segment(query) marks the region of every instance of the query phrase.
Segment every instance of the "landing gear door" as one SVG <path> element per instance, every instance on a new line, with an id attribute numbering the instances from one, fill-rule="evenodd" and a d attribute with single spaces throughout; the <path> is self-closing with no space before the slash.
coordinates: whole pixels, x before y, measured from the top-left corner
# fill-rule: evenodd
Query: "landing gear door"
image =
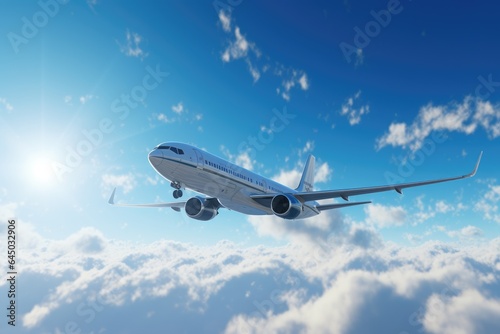
<path id="1" fill-rule="evenodd" d="M 197 168 L 199 169 L 203 169 L 204 164 L 203 162 L 203 158 L 202 154 L 199 150 L 195 149 L 194 149 L 196 156 L 197 164 Z"/>

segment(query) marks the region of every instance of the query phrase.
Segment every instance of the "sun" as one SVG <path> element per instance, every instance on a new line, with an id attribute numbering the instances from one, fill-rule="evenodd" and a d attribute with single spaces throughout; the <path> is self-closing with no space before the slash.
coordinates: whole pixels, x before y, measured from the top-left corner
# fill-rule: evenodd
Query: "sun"
<path id="1" fill-rule="evenodd" d="M 35 159 L 33 161 L 30 165 L 30 174 L 32 179 L 34 183 L 40 186 L 49 186 L 53 184 L 55 179 L 55 175 L 52 168 L 52 164 L 51 160 L 47 157 L 42 156 Z"/>

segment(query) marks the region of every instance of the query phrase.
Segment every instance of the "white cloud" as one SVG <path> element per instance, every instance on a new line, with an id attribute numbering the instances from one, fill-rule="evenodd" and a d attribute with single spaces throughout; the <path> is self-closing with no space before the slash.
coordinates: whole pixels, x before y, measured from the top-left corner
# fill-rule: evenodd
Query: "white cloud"
<path id="1" fill-rule="evenodd" d="M 171 123 L 175 122 L 175 118 L 170 118 L 166 115 L 162 113 L 161 113 L 157 115 L 157 120 L 158 120 L 165 123 Z"/>
<path id="2" fill-rule="evenodd" d="M 469 225 L 460 230 L 461 234 L 466 237 L 474 237 L 481 236 L 483 235 L 483 231 L 479 228 L 475 226 Z"/>
<path id="3" fill-rule="evenodd" d="M 171 108 L 174 113 L 179 114 L 183 113 L 185 111 L 184 106 L 182 102 L 181 102 L 177 103 L 178 104 L 172 106 Z"/>
<path id="4" fill-rule="evenodd" d="M 191 123 L 196 122 L 200 122 L 203 118 L 203 113 L 198 113 L 194 114 L 189 112 L 182 101 L 178 102 L 178 103 L 171 106 L 171 110 L 174 115 L 170 116 L 164 113 L 157 114 L 153 114 L 152 117 L 160 122 L 168 124 L 176 122 L 187 122 Z M 202 129 L 201 126 L 198 126 L 198 130 Z"/>
<path id="5" fill-rule="evenodd" d="M 303 91 L 304 90 L 308 90 L 309 86 L 309 81 L 308 83 L 307 75 L 304 73 L 303 73 L 299 80 L 299 83 Z"/>
<path id="6" fill-rule="evenodd" d="M 8 102 L 6 98 L 2 97 L 0 97 L 0 106 L 5 110 L 8 112 L 10 112 L 14 109 L 12 105 Z"/>
<path id="7" fill-rule="evenodd" d="M 462 103 L 452 102 L 445 105 L 441 105 L 435 106 L 430 103 L 420 108 L 418 115 L 411 124 L 403 123 L 391 123 L 389 127 L 389 131 L 377 140 L 376 148 L 380 149 L 388 145 L 396 147 L 399 146 L 405 148 L 407 147 L 414 151 L 418 150 L 422 145 L 424 141 L 431 133 L 440 131 L 464 133 L 468 135 L 474 133 L 479 126 L 483 127 L 492 140 L 500 135 L 500 104 L 493 105 L 490 101 L 484 101 L 467 96 Z"/>
<path id="8" fill-rule="evenodd" d="M 251 158 L 248 152 L 249 151 L 245 151 L 236 156 L 235 163 L 240 166 L 244 168 L 249 170 L 253 170 L 254 165 L 254 161 Z"/>
<path id="9" fill-rule="evenodd" d="M 500 239 L 462 248 L 440 243 L 429 243 L 413 248 L 376 244 L 364 248 L 362 240 L 376 240 L 376 235 L 358 226 L 349 226 L 336 210 L 311 222 L 306 220 L 286 223 L 301 223 L 295 230 L 292 244 L 272 248 L 260 246 L 243 248 L 228 241 L 221 241 L 215 245 L 200 247 L 192 244 L 161 240 L 148 244 L 108 239 L 95 228 L 85 228 L 63 240 L 46 240 L 27 228 L 30 224 L 23 224 L 24 237 L 20 252 L 23 256 L 23 286 L 39 286 L 23 302 L 26 312 L 19 315 L 19 332 L 64 332 L 68 323 L 84 332 L 98 332 L 104 328 L 111 332 L 125 332 L 137 328 L 137 319 L 148 319 L 140 324 L 140 330 L 157 333 L 167 322 L 170 329 L 188 332 L 314 332 L 365 333 L 369 332 L 492 333 L 499 326 L 500 306 L 498 253 Z M 260 222 L 263 228 L 275 228 L 269 220 Z M 7 286 L 4 279 L 0 284 L 0 290 Z M 308 229 L 316 233 L 300 233 Z"/>
<path id="10" fill-rule="evenodd" d="M 300 181 L 302 174 L 302 170 L 295 168 L 296 169 L 288 170 L 283 170 L 285 169 L 280 170 L 279 174 L 275 175 L 271 179 L 277 182 L 285 185 L 291 188 L 293 188 L 297 187 Z"/>
<path id="11" fill-rule="evenodd" d="M 315 177 L 314 175 L 315 182 L 316 182 L 320 183 L 329 181 L 332 173 L 332 169 L 329 166 L 327 162 L 324 162 L 316 168 Z"/>
<path id="12" fill-rule="evenodd" d="M 79 100 L 82 105 L 86 103 L 92 99 L 97 98 L 97 97 L 91 94 L 85 94 L 87 95 L 80 96 Z M 70 98 L 69 103 L 71 100 Z M 66 98 L 65 99 L 66 101 Z"/>
<path id="13" fill-rule="evenodd" d="M 219 11 L 219 19 L 222 25 L 224 31 L 229 32 L 231 31 L 231 20 L 230 15 L 226 13 L 223 11 Z"/>
<path id="14" fill-rule="evenodd" d="M 311 152 L 314 150 L 314 141 L 307 141 L 303 149 L 302 148 L 302 153 L 306 153 Z"/>
<path id="15" fill-rule="evenodd" d="M 222 153 L 226 156 L 228 160 L 236 164 L 237 165 L 249 170 L 253 170 L 255 165 L 256 161 L 251 159 L 250 153 L 250 149 L 249 149 L 242 151 L 238 154 L 232 154 L 226 147 L 222 145 L 220 149 L 221 149 Z"/>
<path id="16" fill-rule="evenodd" d="M 341 269 L 337 271 L 332 266 L 328 268 L 322 266 L 316 273 L 324 276 L 325 288 L 319 295 L 304 299 L 300 302 L 285 305 L 285 311 L 279 311 L 278 304 L 274 304 L 267 300 L 268 313 L 259 312 L 253 315 L 243 314 L 233 317 L 226 329 L 226 333 L 296 332 L 313 333 L 369 333 L 373 332 L 402 333 L 424 332 L 433 333 L 493 333 L 498 326 L 500 300 L 494 288 L 489 288 L 487 282 L 496 281 L 488 272 L 494 269 L 493 261 L 455 249 L 440 249 L 441 245 L 427 244 L 417 248 L 373 250 L 359 255 L 338 250 L 335 259 L 329 258 L 330 262 L 341 261 Z M 466 259 L 470 255 L 489 269 L 468 266 Z M 492 255 L 492 249 L 484 246 L 483 250 Z M 338 273 L 332 277 L 327 273 L 333 271 Z M 492 291 L 496 297 L 487 297 Z M 451 297 L 453 292 L 459 297 Z"/>
<path id="17" fill-rule="evenodd" d="M 297 85 L 304 91 L 309 89 L 309 83 L 305 72 L 292 69 L 286 69 L 283 67 L 278 71 L 274 73 L 279 73 L 279 76 L 283 76 L 286 78 L 282 81 L 281 88 L 276 89 L 278 94 L 282 93 L 281 94 L 282 98 L 289 102 L 290 98 L 290 93 L 291 89 Z"/>
<path id="18" fill-rule="evenodd" d="M 138 57 L 142 59 L 143 59 L 149 55 L 142 49 L 140 45 L 143 39 L 144 38 L 140 35 L 134 32 L 131 33 L 128 29 L 126 35 L 126 44 L 124 45 L 120 45 L 120 48 L 121 52 L 128 56 L 134 57 Z"/>
<path id="19" fill-rule="evenodd" d="M 260 53 L 256 47 L 254 43 L 248 41 L 245 37 L 240 31 L 240 27 L 235 27 L 234 32 L 235 40 L 230 42 L 229 46 L 225 49 L 222 55 L 222 60 L 225 62 L 231 62 L 229 61 L 247 57 L 249 50 L 255 55 L 259 55 Z"/>
<path id="20" fill-rule="evenodd" d="M 285 185 L 291 188 L 296 188 L 298 185 L 302 176 L 303 170 L 303 165 L 299 164 L 294 169 L 288 170 L 282 169 L 278 174 L 270 177 L 275 181 Z M 315 183 L 321 183 L 329 181 L 332 173 L 332 169 L 329 166 L 327 162 L 321 164 L 315 168 L 315 172 L 314 179 Z M 305 147 L 307 149 L 307 143 Z"/>
<path id="21" fill-rule="evenodd" d="M 426 330 L 432 333 L 450 334 L 489 333 L 496 333 L 500 327 L 500 300 L 486 297 L 478 291 L 473 289 L 468 289 L 463 291 L 457 296 L 432 295 L 427 301 L 426 306 L 426 310 L 423 321 Z"/>
<path id="22" fill-rule="evenodd" d="M 19 204 L 14 202 L 7 202 L 9 203 L 4 203 L 0 204 L 0 220 L 4 222 L 8 219 L 13 218 L 15 218 L 15 212 L 16 210 L 19 206 Z"/>
<path id="23" fill-rule="evenodd" d="M 259 80 L 261 75 L 259 71 L 251 62 L 248 58 L 246 60 L 250 73 L 252 76 L 254 80 L 254 83 L 258 81 Z"/>
<path id="24" fill-rule="evenodd" d="M 404 224 L 406 219 L 407 214 L 404 208 L 400 206 L 386 206 L 379 204 L 368 204 L 364 209 L 367 216 L 367 222 L 382 228 L 392 226 L 400 226 Z"/>
<path id="25" fill-rule="evenodd" d="M 363 50 L 362 48 L 358 48 L 356 51 L 355 67 L 356 67 L 363 64 L 364 60 Z"/>
<path id="26" fill-rule="evenodd" d="M 107 194 L 113 188 L 118 187 L 122 188 L 124 193 L 127 193 L 135 188 L 136 184 L 137 183 L 133 174 L 130 173 L 126 174 L 104 174 L 102 177 L 102 186 Z"/>
<path id="27" fill-rule="evenodd" d="M 483 213 L 483 217 L 488 220 L 494 221 L 500 224 L 500 214 L 498 206 L 500 199 L 500 185 L 493 185 L 489 184 L 488 186 L 489 190 L 485 193 L 481 199 L 475 203 L 474 209 Z"/>
<path id="28" fill-rule="evenodd" d="M 354 106 L 355 102 L 359 99 L 361 95 L 361 91 L 359 91 L 352 96 L 348 98 L 341 108 L 340 114 L 347 117 L 350 125 L 355 125 L 361 123 L 361 117 L 369 112 L 369 105 L 367 104 L 356 107 Z"/>
<path id="29" fill-rule="evenodd" d="M 221 10 L 219 13 L 219 21 L 224 32 L 230 36 L 228 44 L 221 53 L 221 60 L 225 63 L 241 59 L 247 64 L 248 70 L 253 79 L 254 83 L 258 82 L 264 73 L 271 73 L 281 78 L 281 86 L 276 89 L 277 94 L 281 96 L 284 100 L 289 101 L 291 96 L 291 89 L 297 86 L 304 91 L 309 90 L 310 84 L 307 74 L 304 71 L 285 66 L 279 63 L 271 67 L 269 57 L 262 57 L 262 53 L 258 48 L 255 43 L 249 40 L 242 32 L 239 26 L 232 27 L 232 22 L 231 13 L 226 11 Z"/>
<path id="30" fill-rule="evenodd" d="M 338 210 L 329 210 L 308 219 L 294 220 L 286 220 L 272 215 L 266 216 L 249 216 L 248 220 L 260 236 L 265 236 L 274 238 L 280 240 L 288 240 L 294 244 L 298 244 L 308 251 L 314 252 L 318 256 L 333 249 L 344 245 L 365 248 L 374 248 L 379 247 L 381 243 L 379 235 L 372 229 L 361 226 L 350 224 Z"/>

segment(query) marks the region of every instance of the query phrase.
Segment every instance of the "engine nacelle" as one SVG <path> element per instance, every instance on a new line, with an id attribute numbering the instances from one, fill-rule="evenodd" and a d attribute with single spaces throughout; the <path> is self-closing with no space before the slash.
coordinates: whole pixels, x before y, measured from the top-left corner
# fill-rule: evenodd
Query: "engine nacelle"
<path id="1" fill-rule="evenodd" d="M 294 197 L 290 195 L 282 194 L 274 196 L 271 202 L 271 209 L 274 214 L 282 218 L 287 219 L 294 219 L 298 217 L 302 211 L 302 206 L 301 202 Z"/>
<path id="2" fill-rule="evenodd" d="M 217 206 L 210 202 L 206 199 L 201 197 L 196 196 L 191 198 L 186 202 L 185 207 L 185 211 L 187 215 L 191 218 L 199 220 L 206 221 L 213 219 L 218 213 L 219 206 Z"/>

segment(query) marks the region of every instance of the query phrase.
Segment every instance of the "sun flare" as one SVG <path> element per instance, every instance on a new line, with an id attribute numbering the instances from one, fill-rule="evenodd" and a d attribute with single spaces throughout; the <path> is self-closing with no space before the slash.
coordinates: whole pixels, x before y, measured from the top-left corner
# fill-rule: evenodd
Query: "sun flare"
<path id="1" fill-rule="evenodd" d="M 44 186 L 52 185 L 55 177 L 54 173 L 52 169 L 51 160 L 46 157 L 40 157 L 36 159 L 31 165 L 31 169 L 30 173 L 32 177 L 33 183 L 34 181 L 37 185 Z"/>

